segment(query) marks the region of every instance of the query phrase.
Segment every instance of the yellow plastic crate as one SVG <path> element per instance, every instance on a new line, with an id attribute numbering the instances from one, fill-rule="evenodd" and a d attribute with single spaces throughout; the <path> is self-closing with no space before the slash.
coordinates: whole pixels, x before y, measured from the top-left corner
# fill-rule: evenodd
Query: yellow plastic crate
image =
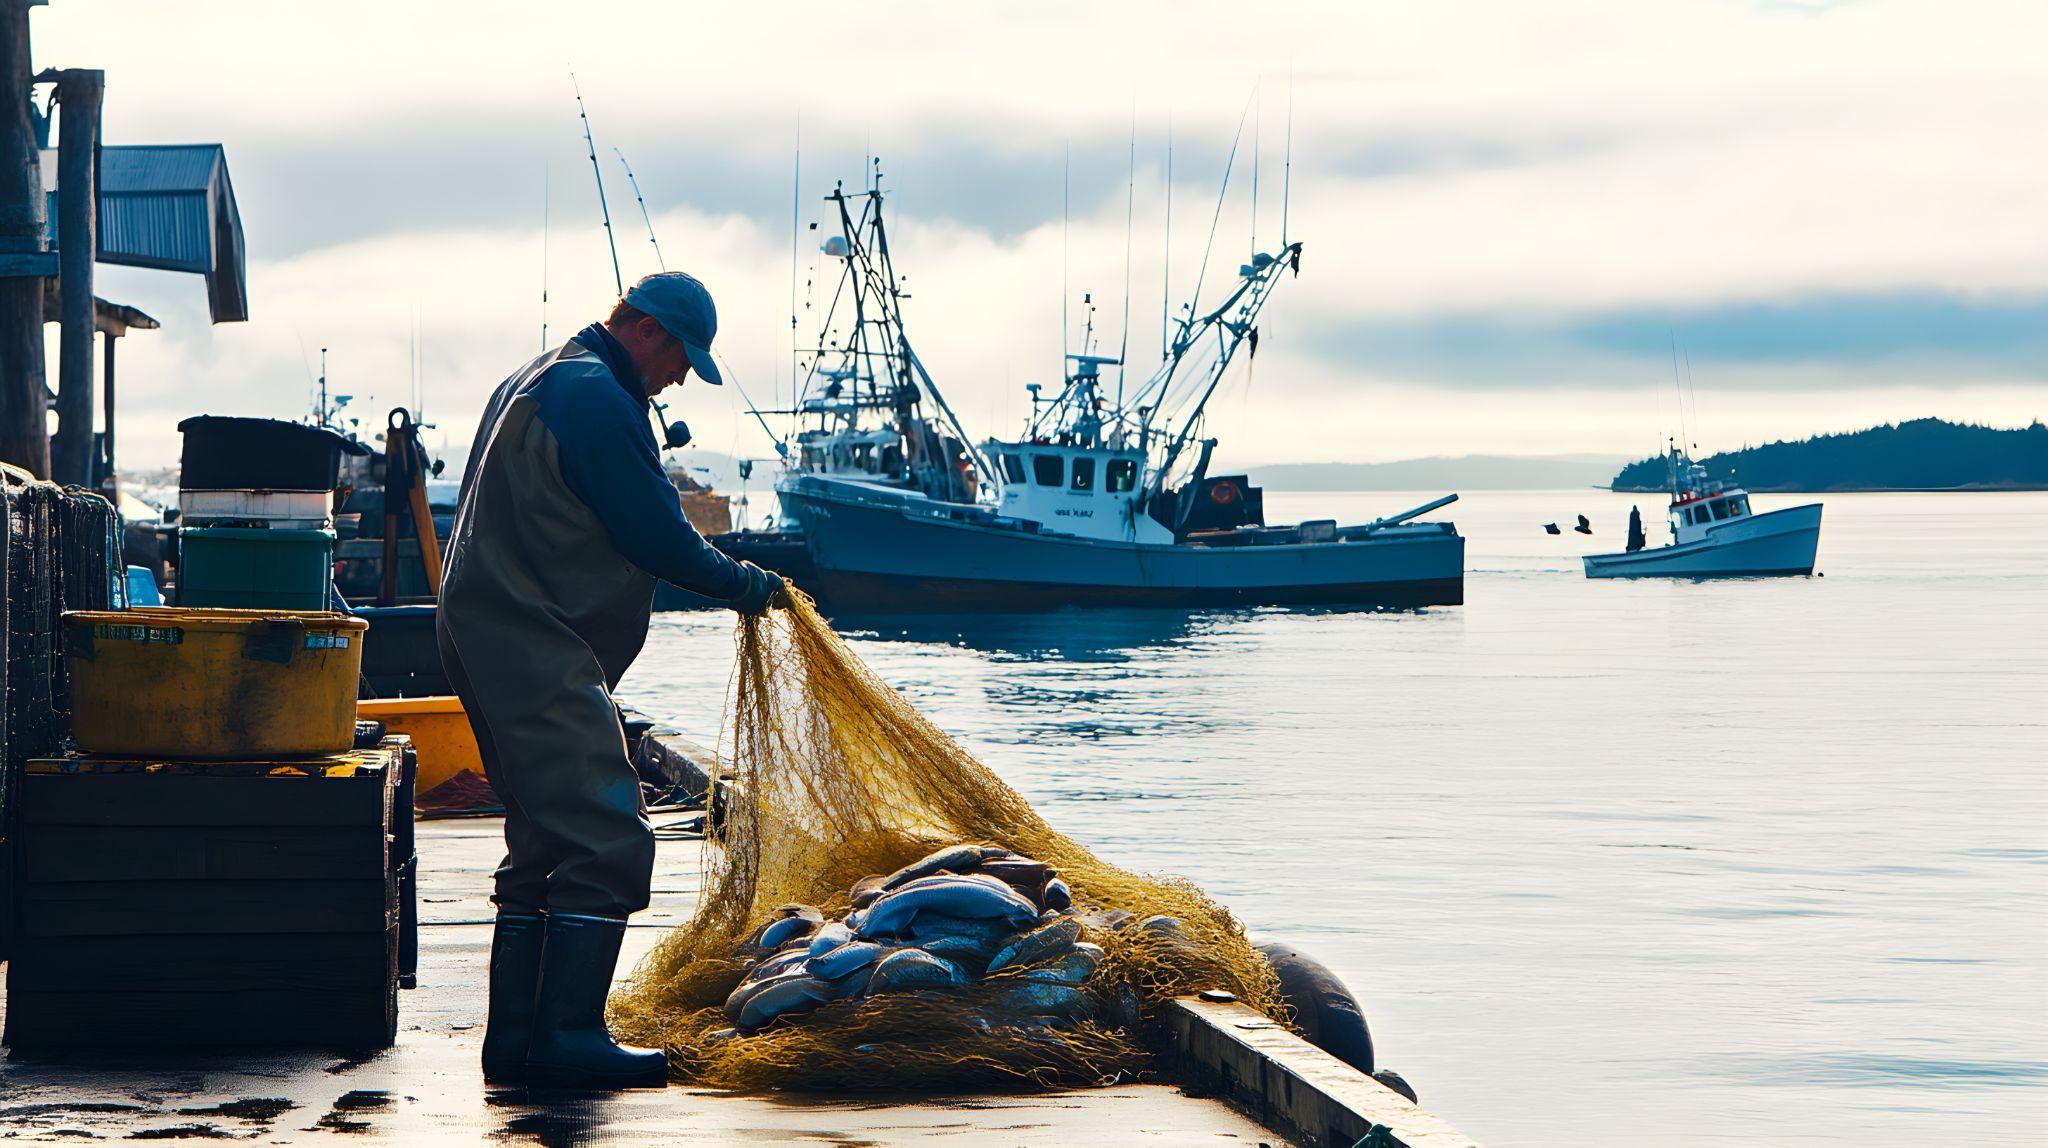
<path id="1" fill-rule="evenodd" d="M 459 698 L 449 695 L 388 699 L 367 699 L 357 703 L 361 719 L 381 721 L 388 732 L 410 735 L 419 758 L 415 793 L 426 795 L 466 770 L 482 778 L 484 770 L 474 733 Z"/>
<path id="2" fill-rule="evenodd" d="M 357 688 L 366 622 L 339 613 L 148 607 L 119 611 L 65 613 L 66 655 L 70 675 L 74 738 L 86 753 L 208 760 L 314 756 L 348 751 L 353 747 Z"/>

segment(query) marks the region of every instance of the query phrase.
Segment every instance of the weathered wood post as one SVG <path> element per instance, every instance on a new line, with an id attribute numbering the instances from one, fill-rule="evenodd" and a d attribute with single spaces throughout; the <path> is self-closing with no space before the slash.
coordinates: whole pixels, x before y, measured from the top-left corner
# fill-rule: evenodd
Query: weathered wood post
<path id="1" fill-rule="evenodd" d="M 104 429 L 101 435 L 101 472 L 105 477 L 102 493 L 115 502 L 115 476 L 116 348 L 121 332 L 111 325 L 104 333 L 102 356 Z"/>
<path id="2" fill-rule="evenodd" d="M 38 140 L 30 98 L 29 0 L 0 0 L 0 460 L 23 467 L 40 476 L 48 475 L 49 464 L 43 331 L 43 278 L 54 271 L 54 260 L 45 248 L 45 205 L 41 182 Z"/>
<path id="3" fill-rule="evenodd" d="M 89 69 L 69 69 L 54 73 L 61 114 L 59 149 L 58 218 L 60 341 L 57 431 L 52 442 L 51 477 L 62 484 L 85 486 L 91 483 L 94 418 L 94 265 L 97 254 L 97 172 L 104 71 Z"/>

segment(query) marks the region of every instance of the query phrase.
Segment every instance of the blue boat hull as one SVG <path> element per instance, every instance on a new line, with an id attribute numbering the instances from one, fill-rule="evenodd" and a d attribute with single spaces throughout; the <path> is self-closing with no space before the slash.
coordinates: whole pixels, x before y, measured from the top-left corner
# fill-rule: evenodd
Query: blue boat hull
<path id="1" fill-rule="evenodd" d="M 779 492 L 784 510 L 800 521 L 815 570 L 802 585 L 834 610 L 877 612 L 975 612 L 1086 606 L 1352 605 L 1397 608 L 1462 604 L 1464 540 L 1447 524 L 1402 525 L 1377 532 L 1370 540 L 1243 546 L 1167 545 L 1104 541 L 1017 529 L 966 508 L 845 493 L 832 483 L 801 482 Z"/>
<path id="2" fill-rule="evenodd" d="M 1706 538 L 1693 542 L 1625 553 L 1584 556 L 1585 574 L 1590 578 L 1678 577 L 1689 578 L 1784 576 L 1811 575 L 1815 565 L 1822 510 L 1821 504 L 1808 504 L 1741 518 L 1713 526 Z"/>

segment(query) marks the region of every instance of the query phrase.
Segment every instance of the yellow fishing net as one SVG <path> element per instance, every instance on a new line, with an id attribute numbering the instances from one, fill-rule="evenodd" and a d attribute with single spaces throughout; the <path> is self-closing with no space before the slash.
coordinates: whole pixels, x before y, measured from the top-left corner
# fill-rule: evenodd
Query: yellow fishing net
<path id="1" fill-rule="evenodd" d="M 610 1023 L 621 1041 L 664 1047 L 676 1080 L 735 1089 L 890 1090 L 1093 1084 L 1142 1073 L 1148 1065 L 1157 1008 L 1175 995 L 1220 988 L 1276 1018 L 1284 1018 L 1276 979 L 1232 916 L 1185 879 L 1137 875 L 1106 863 L 1047 824 L 1026 801 L 862 664 L 801 593 L 787 609 L 742 621 L 733 691 L 700 902 L 692 919 L 664 938 L 610 1002 Z M 1007 976 L 839 1001 L 737 1034 L 723 1006 L 749 970 L 750 938 L 789 902 L 816 906 L 827 920 L 849 913 L 851 886 L 958 843 L 996 845 L 1052 866 L 1069 887 L 1088 942 L 1101 946 L 1100 963 L 1081 988 L 1090 1001 L 1086 1019 L 1054 1023 L 1016 1017 L 1004 1002 L 1019 982 Z M 1167 929 L 1105 927 L 1106 910 L 1179 919 Z"/>

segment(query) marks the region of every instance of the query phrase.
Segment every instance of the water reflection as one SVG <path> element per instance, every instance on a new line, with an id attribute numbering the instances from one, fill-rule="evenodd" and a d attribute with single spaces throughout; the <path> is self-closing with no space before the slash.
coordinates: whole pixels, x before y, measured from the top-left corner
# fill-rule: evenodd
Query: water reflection
<path id="1" fill-rule="evenodd" d="M 832 620 L 834 627 L 849 638 L 957 647 L 1020 661 L 1122 661 L 1138 650 L 1175 646 L 1202 632 L 1244 617 L 1244 612 L 1191 613 L 1183 609 L 1064 609 L 1030 613 L 883 615 L 836 615 Z"/>

